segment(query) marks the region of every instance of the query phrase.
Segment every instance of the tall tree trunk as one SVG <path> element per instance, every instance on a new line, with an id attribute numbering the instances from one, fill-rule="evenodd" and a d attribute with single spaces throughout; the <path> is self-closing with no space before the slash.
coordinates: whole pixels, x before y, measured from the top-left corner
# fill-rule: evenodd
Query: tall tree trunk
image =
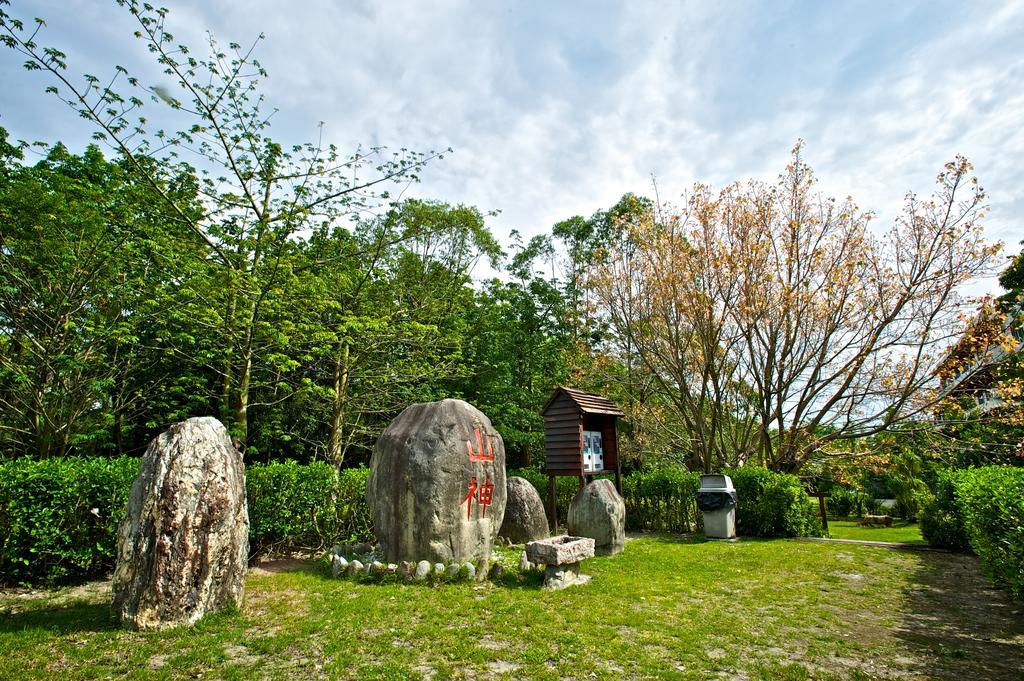
<path id="1" fill-rule="evenodd" d="M 238 387 L 238 393 L 233 425 L 236 435 L 243 445 L 247 442 L 248 432 L 248 412 L 252 365 L 252 353 L 250 348 L 243 355 L 242 367 Z"/>
<path id="2" fill-rule="evenodd" d="M 120 456 L 124 454 L 123 437 L 123 421 L 122 410 L 118 404 L 114 410 L 113 436 L 116 455 Z"/>
<path id="3" fill-rule="evenodd" d="M 349 375 L 349 365 L 350 345 L 345 342 L 340 353 L 335 356 L 333 381 L 334 395 L 332 406 L 332 414 L 328 444 L 328 457 L 333 464 L 338 466 L 342 463 L 344 455 L 344 432 L 345 414 L 347 403 L 347 390 Z"/>
<path id="4" fill-rule="evenodd" d="M 232 401 L 231 397 L 233 382 L 233 330 L 236 305 L 236 294 L 231 290 L 225 317 L 225 324 L 224 333 L 228 342 L 224 344 L 224 354 L 222 368 L 219 408 L 222 420 L 226 422 L 230 421 Z"/>

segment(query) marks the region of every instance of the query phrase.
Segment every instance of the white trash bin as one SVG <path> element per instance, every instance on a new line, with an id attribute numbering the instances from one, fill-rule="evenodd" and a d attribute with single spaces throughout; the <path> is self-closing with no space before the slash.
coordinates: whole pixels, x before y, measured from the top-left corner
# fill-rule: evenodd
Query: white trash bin
<path id="1" fill-rule="evenodd" d="M 703 512 L 705 535 L 708 539 L 723 539 L 728 540 L 736 538 L 736 530 L 735 511 L 737 500 L 736 492 L 731 480 L 727 475 L 702 475 L 700 488 L 697 493 L 696 497 L 698 508 Z"/>

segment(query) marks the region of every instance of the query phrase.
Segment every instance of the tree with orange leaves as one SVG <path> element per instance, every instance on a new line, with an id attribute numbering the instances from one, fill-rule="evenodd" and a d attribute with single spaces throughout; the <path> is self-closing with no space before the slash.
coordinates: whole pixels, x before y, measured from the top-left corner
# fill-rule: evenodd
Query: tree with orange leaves
<path id="1" fill-rule="evenodd" d="M 678 413 L 692 457 L 706 470 L 753 460 L 776 470 L 794 471 L 834 443 L 881 433 L 912 420 L 927 417 L 939 397 L 936 370 L 946 348 L 962 329 L 962 286 L 990 272 L 1001 244 L 988 244 L 981 235 L 984 193 L 965 158 L 957 157 L 938 175 L 934 194 L 926 200 L 908 193 L 901 215 L 883 235 L 868 229 L 872 216 L 849 199 L 838 201 L 815 192 L 815 177 L 802 158 L 799 143 L 786 170 L 774 184 L 751 181 L 716 191 L 698 184 L 677 213 L 656 208 L 624 229 L 628 232 L 604 254 L 589 280 L 600 311 L 621 338 L 627 339 Z"/>

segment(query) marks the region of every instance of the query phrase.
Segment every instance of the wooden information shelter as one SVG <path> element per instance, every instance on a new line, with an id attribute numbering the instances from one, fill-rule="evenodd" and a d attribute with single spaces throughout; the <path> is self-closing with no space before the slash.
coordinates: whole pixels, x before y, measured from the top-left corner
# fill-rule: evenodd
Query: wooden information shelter
<path id="1" fill-rule="evenodd" d="M 624 415 L 621 409 L 604 397 L 571 388 L 557 387 L 541 412 L 545 420 L 546 468 L 549 478 L 549 512 L 553 531 L 557 529 L 556 484 L 555 478 L 559 476 L 579 477 L 581 490 L 589 477 L 600 474 L 614 474 L 616 488 L 621 496 L 621 470 L 617 437 L 617 419 Z"/>

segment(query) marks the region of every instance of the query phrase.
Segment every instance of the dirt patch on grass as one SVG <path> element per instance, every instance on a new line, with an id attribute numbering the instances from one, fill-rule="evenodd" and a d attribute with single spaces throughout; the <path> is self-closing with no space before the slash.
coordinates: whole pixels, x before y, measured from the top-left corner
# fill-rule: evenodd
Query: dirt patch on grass
<path id="1" fill-rule="evenodd" d="M 281 557 L 272 559 L 264 560 L 249 568 L 249 573 L 256 575 L 264 575 L 315 570 L 316 566 L 316 561 L 308 558 L 296 557 Z"/>
<path id="2" fill-rule="evenodd" d="M 52 589 L 13 588 L 0 591 L 0 612 L 16 613 L 22 610 L 27 606 L 43 603 L 49 606 L 59 606 L 79 602 L 98 603 L 111 600 L 111 581 L 94 581 L 78 585 Z"/>
<path id="3" fill-rule="evenodd" d="M 1024 667 L 1024 603 L 1014 602 L 1005 592 L 995 589 L 981 574 L 975 557 L 956 554 L 922 554 L 920 565 L 907 592 L 907 601 L 896 628 L 896 634 L 918 651 L 925 663 L 917 668 L 924 673 L 937 662 L 951 669 L 953 675 L 966 678 L 1005 679 L 1021 680 Z"/>
<path id="4" fill-rule="evenodd" d="M 801 663 L 813 674 L 845 676 L 858 673 L 881 679 L 962 678 L 1020 681 L 1024 663 L 1024 603 L 1014 603 L 1005 592 L 993 588 L 979 570 L 976 557 L 946 553 L 878 553 L 851 570 L 828 573 L 821 587 L 831 600 L 816 607 L 831 619 L 830 633 L 848 642 L 841 650 L 816 655 L 809 631 L 802 627 L 782 627 L 790 651 L 779 648 L 758 651 L 774 663 Z M 887 602 L 855 602 L 865 585 L 890 583 L 894 580 L 907 582 L 899 599 Z"/>
<path id="5" fill-rule="evenodd" d="M 522 665 L 502 660 L 492 662 L 488 663 L 488 668 L 491 674 L 498 675 L 512 674 L 521 668 Z"/>
<path id="6" fill-rule="evenodd" d="M 418 674 L 420 678 L 426 681 L 431 681 L 437 673 L 433 667 L 429 665 L 419 665 L 412 667 L 412 671 Z"/>

